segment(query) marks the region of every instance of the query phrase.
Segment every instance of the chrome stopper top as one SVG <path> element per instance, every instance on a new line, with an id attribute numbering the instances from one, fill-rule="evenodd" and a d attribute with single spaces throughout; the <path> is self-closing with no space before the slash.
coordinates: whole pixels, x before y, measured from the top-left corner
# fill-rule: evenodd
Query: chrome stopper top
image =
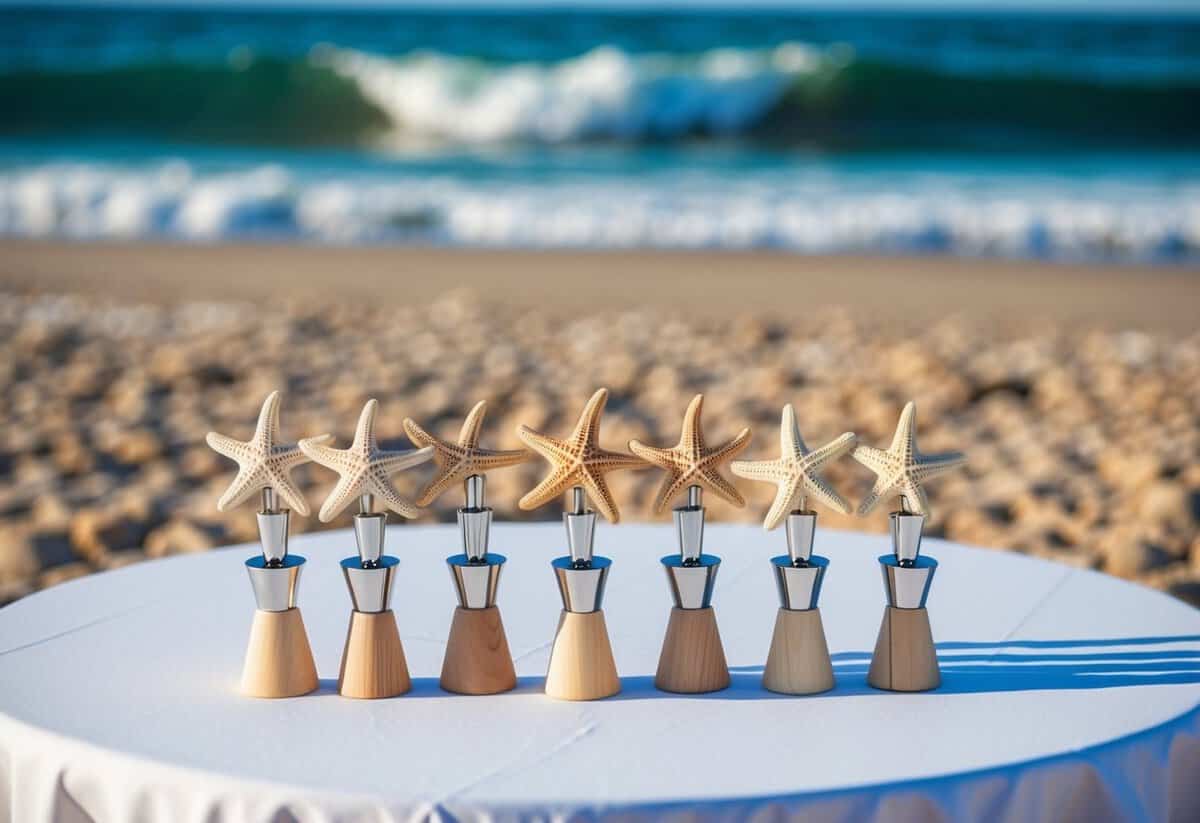
<path id="1" fill-rule="evenodd" d="M 890 530 L 892 539 L 894 556 L 901 567 L 911 567 L 916 565 L 920 554 L 920 547 L 925 515 L 902 510 L 890 513 Z"/>
<path id="2" fill-rule="evenodd" d="M 369 569 L 378 567 L 384 554 L 385 531 L 387 518 L 386 513 L 360 513 L 353 516 L 354 528 L 361 568 Z"/>
<path id="3" fill-rule="evenodd" d="M 485 505 L 485 477 L 481 475 L 471 475 L 465 480 L 466 505 L 458 510 L 457 515 L 463 542 L 463 553 L 470 563 L 481 564 L 487 563 L 488 543 L 493 510 Z"/>
<path id="4" fill-rule="evenodd" d="M 806 510 L 794 510 L 787 516 L 785 528 L 788 550 L 790 561 L 793 566 L 802 567 L 808 565 L 812 554 L 817 516 L 816 511 Z"/>
<path id="5" fill-rule="evenodd" d="M 273 568 L 284 567 L 288 554 L 289 521 L 290 513 L 287 509 L 280 511 L 265 511 L 256 513 L 257 522 L 262 550 L 262 557 L 266 566 Z"/>
<path id="6" fill-rule="evenodd" d="M 593 511 L 587 511 L 583 488 L 575 486 L 572 491 L 573 511 L 564 513 L 563 520 L 567 531 L 569 552 L 571 563 L 577 568 L 584 569 L 592 567 L 593 557 L 593 545 L 597 514 Z"/>
<path id="7" fill-rule="evenodd" d="M 701 489 L 698 485 L 688 487 L 688 504 L 673 508 L 673 513 L 679 546 L 680 557 L 683 564 L 687 566 L 699 565 L 702 553 L 705 518 L 705 510 L 702 504 Z"/>

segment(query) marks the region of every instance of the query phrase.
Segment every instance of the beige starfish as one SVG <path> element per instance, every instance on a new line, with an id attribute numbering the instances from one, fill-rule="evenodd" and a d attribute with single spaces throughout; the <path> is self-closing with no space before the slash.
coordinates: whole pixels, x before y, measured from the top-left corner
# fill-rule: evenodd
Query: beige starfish
<path id="1" fill-rule="evenodd" d="M 826 505 L 844 514 L 850 511 L 849 504 L 818 474 L 818 470 L 827 463 L 849 452 L 854 447 L 856 435 L 847 432 L 814 451 L 809 450 L 802 439 L 793 406 L 788 404 L 783 407 L 780 428 L 780 457 L 774 460 L 736 461 L 730 465 L 734 474 L 748 479 L 777 484 L 775 499 L 763 522 L 764 529 L 775 529 L 791 511 L 805 508 L 807 496 L 811 495 Z"/>
<path id="2" fill-rule="evenodd" d="M 635 439 L 629 442 L 630 450 L 646 461 L 664 470 L 667 474 L 652 507 L 656 514 L 661 513 L 668 502 L 683 489 L 695 485 L 708 489 L 721 498 L 739 507 L 744 506 L 745 500 L 734 485 L 719 473 L 719 466 L 745 449 L 751 437 L 750 428 L 745 428 L 734 438 L 718 448 L 707 449 L 701 426 L 703 394 L 696 394 L 685 412 L 680 439 L 676 446 L 668 449 L 648 446 Z"/>
<path id="3" fill-rule="evenodd" d="M 321 522 L 329 522 L 347 507 L 354 499 L 367 494 L 378 496 L 388 508 L 407 518 L 415 517 L 419 512 L 414 505 L 400 496 L 391 482 L 390 476 L 399 471 L 424 463 L 433 457 L 434 448 L 430 447 L 413 450 L 384 452 L 378 448 L 374 428 L 374 422 L 378 405 L 376 399 L 370 399 L 361 412 L 353 442 L 348 449 L 340 450 L 324 445 L 315 439 L 300 440 L 299 448 L 315 462 L 339 473 L 340 479 L 325 501 L 319 513 Z"/>
<path id="4" fill-rule="evenodd" d="M 480 448 L 478 444 L 480 431 L 486 410 L 486 401 L 478 401 L 464 420 L 456 443 L 451 443 L 431 435 L 410 418 L 403 420 L 403 426 L 410 440 L 419 447 L 433 447 L 433 458 L 439 469 L 438 473 L 423 491 L 417 501 L 417 506 L 428 506 L 453 483 L 473 475 L 482 475 L 489 471 L 519 464 L 532 458 L 532 454 L 524 449 L 500 451 Z"/>
<path id="5" fill-rule="evenodd" d="M 241 441 L 210 431 L 206 436 L 206 443 L 220 454 L 237 462 L 240 470 L 218 502 L 218 510 L 223 511 L 238 505 L 258 491 L 269 488 L 279 494 L 288 506 L 302 516 L 309 515 L 309 508 L 302 494 L 291 481 L 290 473 L 294 468 L 310 461 L 297 445 L 283 445 L 276 442 L 280 437 L 279 426 L 280 393 L 273 390 L 262 405 L 253 437 L 248 441 Z M 330 439 L 330 434 L 309 439 L 314 442 L 323 443 Z"/>
<path id="6" fill-rule="evenodd" d="M 612 471 L 645 466 L 644 462 L 636 456 L 604 450 L 597 445 L 600 418 L 603 412 L 608 394 L 607 389 L 599 389 L 590 398 L 570 435 L 562 440 L 539 433 L 524 425 L 518 427 L 517 433 L 521 440 L 551 464 L 551 473 L 519 500 L 519 507 L 524 510 L 532 510 L 565 493 L 567 489 L 576 486 L 582 487 L 595 504 L 599 512 L 611 523 L 619 522 L 619 511 L 603 476 Z"/>
<path id="7" fill-rule="evenodd" d="M 885 496 L 900 495 L 902 510 L 916 514 L 929 514 L 929 504 L 922 487 L 925 482 L 965 463 L 966 456 L 955 452 L 925 456 L 919 452 L 915 440 L 915 403 L 910 401 L 903 409 L 891 445 L 887 451 L 861 444 L 853 450 L 851 457 L 877 474 L 877 478 L 873 488 L 857 509 L 859 515 L 867 515 Z"/>

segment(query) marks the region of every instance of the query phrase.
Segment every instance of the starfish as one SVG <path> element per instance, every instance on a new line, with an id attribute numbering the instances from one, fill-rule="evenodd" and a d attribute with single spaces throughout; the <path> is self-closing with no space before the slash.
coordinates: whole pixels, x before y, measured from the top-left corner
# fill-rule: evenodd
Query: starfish
<path id="1" fill-rule="evenodd" d="M 418 506 L 424 507 L 429 505 L 453 483 L 473 475 L 482 475 L 489 471 L 519 464 L 531 459 L 532 455 L 524 449 L 501 451 L 480 448 L 478 444 L 480 431 L 486 410 L 486 401 L 480 401 L 471 409 L 463 423 L 456 443 L 451 443 L 431 435 L 410 418 L 403 420 L 403 426 L 410 440 L 419 447 L 432 447 L 434 460 L 439 469 L 438 474 L 426 487 L 416 502 Z"/>
<path id="2" fill-rule="evenodd" d="M 240 504 L 256 492 L 269 488 L 278 493 L 285 503 L 302 516 L 309 515 L 309 508 L 302 494 L 291 481 L 290 473 L 294 468 L 310 461 L 297 445 L 283 445 L 276 442 L 280 437 L 279 426 L 280 393 L 273 390 L 262 405 L 253 437 L 248 441 L 242 441 L 211 431 L 206 436 L 206 443 L 220 454 L 237 462 L 239 471 L 217 504 L 219 511 L 225 511 Z M 309 439 L 318 444 L 331 439 L 328 434 Z"/>
<path id="3" fill-rule="evenodd" d="M 922 487 L 925 482 L 965 463 L 967 457 L 957 452 L 932 455 L 920 454 L 915 441 L 915 403 L 910 401 L 903 409 L 890 448 L 884 450 L 861 444 L 856 447 L 851 455 L 855 460 L 873 471 L 877 476 L 874 486 L 858 508 L 858 515 L 867 515 L 885 496 L 896 495 L 901 496 L 901 506 L 904 511 L 919 514 L 929 514 L 929 503 Z"/>
<path id="4" fill-rule="evenodd" d="M 854 447 L 856 436 L 848 432 L 812 452 L 807 448 L 799 431 L 793 406 L 789 403 L 783 407 L 780 428 L 780 457 L 774 460 L 736 461 L 730 465 L 735 475 L 753 480 L 776 483 L 777 487 L 775 499 L 762 524 L 766 530 L 775 529 L 785 518 L 789 512 L 805 508 L 807 496 L 811 495 L 831 508 L 844 514 L 850 511 L 849 505 L 818 473 L 822 466 L 847 453 Z"/>
<path id="5" fill-rule="evenodd" d="M 696 394 L 685 412 L 680 439 L 676 446 L 668 449 L 648 446 L 637 440 L 629 441 L 630 450 L 647 462 L 665 470 L 666 476 L 652 507 L 656 514 L 661 513 L 668 502 L 684 488 L 695 485 L 707 488 L 721 498 L 738 507 L 744 506 L 745 500 L 733 484 L 720 474 L 719 466 L 745 449 L 751 437 L 750 428 L 745 428 L 733 439 L 719 447 L 710 449 L 706 447 L 700 419 L 704 395 Z"/>
<path id="6" fill-rule="evenodd" d="M 352 444 L 348 449 L 340 450 L 324 445 L 315 439 L 300 440 L 299 447 L 313 461 L 339 473 L 340 479 L 325 501 L 319 513 L 321 522 L 329 522 L 347 507 L 354 499 L 366 494 L 377 495 L 388 508 L 407 518 L 415 517 L 419 512 L 414 505 L 400 496 L 390 480 L 392 474 L 425 462 L 432 458 L 434 449 L 430 447 L 412 450 L 386 452 L 379 449 L 374 430 L 374 423 L 378 403 L 372 398 L 365 405 L 360 415 Z"/>
<path id="7" fill-rule="evenodd" d="M 551 473 L 519 500 L 519 507 L 524 510 L 532 510 L 561 495 L 571 487 L 580 486 L 595 503 L 599 512 L 611 523 L 619 522 L 619 511 L 603 476 L 611 471 L 640 467 L 644 465 L 640 457 L 604 450 L 597 445 L 600 418 L 606 403 L 608 393 L 606 389 L 598 389 L 590 398 L 570 435 L 561 440 L 539 433 L 524 425 L 519 426 L 517 432 L 521 440 L 551 464 Z"/>

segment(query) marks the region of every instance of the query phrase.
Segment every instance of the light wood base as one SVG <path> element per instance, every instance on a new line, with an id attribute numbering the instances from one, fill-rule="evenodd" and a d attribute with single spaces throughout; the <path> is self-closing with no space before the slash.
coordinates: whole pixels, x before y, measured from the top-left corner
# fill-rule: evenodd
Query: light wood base
<path id="1" fill-rule="evenodd" d="M 352 612 L 339 675 L 338 688 L 341 695 L 348 698 L 371 699 L 392 697 L 406 693 L 412 686 L 394 614 L 391 610 L 378 613 Z"/>
<path id="2" fill-rule="evenodd" d="M 819 609 L 795 610 L 779 608 L 763 677 L 763 687 L 774 692 L 798 695 L 821 693 L 833 688 L 835 680 Z"/>
<path id="3" fill-rule="evenodd" d="M 661 690 L 678 693 L 706 693 L 727 688 L 730 684 L 730 676 L 713 608 L 695 609 L 683 609 L 673 606 L 664 639 L 654 685 Z"/>
<path id="4" fill-rule="evenodd" d="M 910 692 L 936 689 L 940 684 L 940 673 L 928 616 L 926 609 L 901 609 L 888 606 L 885 611 L 867 678 L 868 684 L 879 689 Z"/>
<path id="5" fill-rule="evenodd" d="M 487 695 L 509 691 L 516 686 L 515 670 L 498 607 L 492 606 L 482 609 L 456 608 L 449 634 L 440 681 L 441 687 L 447 691 L 470 695 Z"/>
<path id="6" fill-rule="evenodd" d="M 281 698 L 298 696 L 313 692 L 318 686 L 317 672 L 301 614 L 297 607 L 277 612 L 256 610 L 249 637 L 241 682 L 241 692 L 247 696 L 265 698 Z"/>
<path id="7" fill-rule="evenodd" d="M 544 692 L 550 697 L 566 700 L 590 700 L 604 698 L 617 694 L 621 688 L 614 661 L 603 612 L 573 613 L 564 610 L 561 614 L 551 654 Z"/>

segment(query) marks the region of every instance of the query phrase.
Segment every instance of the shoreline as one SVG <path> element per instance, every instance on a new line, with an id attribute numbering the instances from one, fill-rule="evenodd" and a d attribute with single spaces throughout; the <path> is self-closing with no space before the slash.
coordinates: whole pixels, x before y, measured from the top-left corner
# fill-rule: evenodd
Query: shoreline
<path id="1" fill-rule="evenodd" d="M 0 239 L 0 287 L 10 291 L 100 293 L 115 299 L 168 304 L 202 299 L 259 303 L 282 294 L 298 299 L 365 299 L 424 304 L 451 290 L 466 290 L 515 308 L 570 314 L 656 308 L 706 318 L 733 312 L 771 318 L 832 306 L 875 315 L 883 326 L 905 328 L 957 314 L 973 321 L 1032 327 L 1050 322 L 1112 330 L 1142 330 L 1184 335 L 1196 329 L 1195 310 L 1200 304 L 1200 271 L 1165 266 L 1088 264 L 937 257 L 800 256 L 782 252 L 694 251 L 568 251 L 257 245 L 203 245 L 158 243 L 64 242 Z"/>

